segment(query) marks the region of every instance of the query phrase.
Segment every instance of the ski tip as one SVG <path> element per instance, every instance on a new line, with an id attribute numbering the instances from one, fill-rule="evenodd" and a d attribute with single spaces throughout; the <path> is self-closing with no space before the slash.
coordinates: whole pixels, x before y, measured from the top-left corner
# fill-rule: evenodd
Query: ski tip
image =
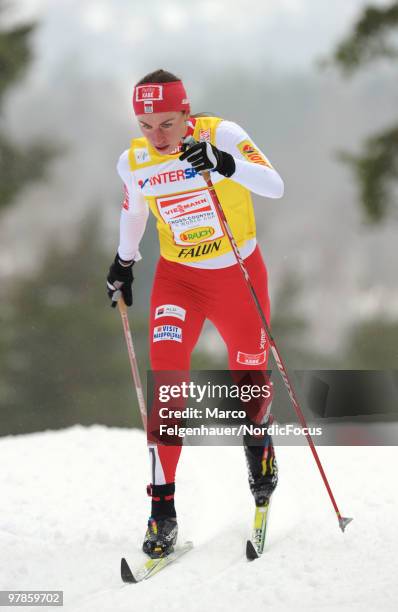
<path id="1" fill-rule="evenodd" d="M 124 583 L 136 583 L 137 581 L 134 576 L 125 558 L 121 558 L 121 577 Z"/>
<path id="2" fill-rule="evenodd" d="M 353 519 L 353 518 L 344 517 L 340 517 L 339 520 L 339 525 L 342 531 L 343 532 L 344 532 L 346 527 Z"/>
<path id="3" fill-rule="evenodd" d="M 246 556 L 247 560 L 251 561 L 256 559 L 260 557 L 259 556 L 251 540 L 247 540 L 246 549 Z"/>

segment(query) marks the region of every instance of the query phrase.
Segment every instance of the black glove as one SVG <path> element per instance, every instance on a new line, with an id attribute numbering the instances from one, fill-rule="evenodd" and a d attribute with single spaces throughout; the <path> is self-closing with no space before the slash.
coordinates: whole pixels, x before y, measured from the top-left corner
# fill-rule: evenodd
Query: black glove
<path id="1" fill-rule="evenodd" d="M 113 299 L 116 291 L 120 290 L 127 306 L 131 306 L 133 302 L 132 285 L 134 278 L 132 270 L 132 266 L 135 264 L 134 260 L 128 261 L 122 260 L 117 253 L 115 259 L 110 267 L 107 279 L 108 296 L 112 301 L 111 306 L 116 307 L 117 300 Z"/>
<path id="2" fill-rule="evenodd" d="M 235 171 L 236 168 L 235 161 L 232 155 L 219 149 L 207 142 L 198 142 L 190 147 L 188 144 L 188 148 L 183 147 L 184 151 L 179 157 L 180 161 L 187 160 L 198 173 L 204 170 L 215 170 L 226 177 L 231 177 Z"/>

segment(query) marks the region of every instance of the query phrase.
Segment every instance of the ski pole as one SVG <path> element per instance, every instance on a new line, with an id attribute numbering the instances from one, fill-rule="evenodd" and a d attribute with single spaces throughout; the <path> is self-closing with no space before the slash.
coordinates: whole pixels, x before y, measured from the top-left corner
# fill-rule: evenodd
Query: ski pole
<path id="1" fill-rule="evenodd" d="M 200 172 L 206 183 L 213 202 L 219 214 L 221 223 L 227 235 L 236 259 L 248 288 L 251 294 L 262 323 L 275 361 L 285 385 L 297 416 L 301 424 L 307 431 L 306 436 L 307 440 L 337 516 L 340 528 L 344 532 L 345 528 L 353 519 L 341 515 L 316 449 L 312 439 L 308 431 L 308 428 L 294 389 L 291 383 L 285 366 L 269 327 L 246 268 L 220 202 L 211 179 L 209 170 Z M 188 139 L 184 142 L 189 145 L 194 139 L 190 142 Z"/>
<path id="2" fill-rule="evenodd" d="M 132 374 L 135 386 L 138 402 L 140 412 L 144 429 L 146 432 L 147 428 L 147 414 L 142 384 L 137 362 L 133 341 L 128 318 L 127 308 L 120 290 L 114 292 L 113 301 L 117 301 L 118 308 L 121 316 L 130 364 Z"/>

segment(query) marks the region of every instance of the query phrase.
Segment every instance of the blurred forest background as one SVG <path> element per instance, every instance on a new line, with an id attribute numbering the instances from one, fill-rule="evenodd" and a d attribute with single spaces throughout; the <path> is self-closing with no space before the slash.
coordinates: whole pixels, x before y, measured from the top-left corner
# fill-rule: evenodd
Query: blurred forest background
<path id="1" fill-rule="evenodd" d="M 130 104 L 133 83 L 146 73 L 161 66 L 182 76 L 191 95 L 193 112 L 208 110 L 241 124 L 273 162 L 285 180 L 286 195 L 280 202 L 255 197 L 259 241 L 269 270 L 273 333 L 290 369 L 398 369 L 397 216 L 398 154 L 398 2 L 287 0 L 258 5 L 239 1 L 232 10 L 227 0 L 187 4 L 149 0 L 145 5 L 108 0 L 92 1 L 0 0 L 0 435 L 63 427 L 76 423 L 140 426 L 120 319 L 109 306 L 105 291 L 105 276 L 116 251 L 122 187 L 115 170 L 116 160 L 137 133 Z M 130 316 L 142 376 L 148 367 L 147 306 L 159 245 L 152 220 L 142 243 L 143 260 L 135 267 L 135 304 Z M 206 325 L 192 361 L 192 369 L 226 368 L 226 354 L 216 330 Z"/>

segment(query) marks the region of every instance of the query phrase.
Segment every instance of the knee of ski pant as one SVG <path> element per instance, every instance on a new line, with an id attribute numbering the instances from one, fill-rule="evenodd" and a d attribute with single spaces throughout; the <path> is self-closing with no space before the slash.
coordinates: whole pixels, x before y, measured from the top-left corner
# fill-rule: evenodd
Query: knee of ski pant
<path id="1" fill-rule="evenodd" d="M 184 326 L 175 325 L 172 320 L 168 325 L 155 326 L 152 335 L 150 342 L 150 359 L 152 370 L 176 371 L 181 370 L 189 370 L 190 365 L 191 351 L 190 344 L 185 337 L 185 330 Z M 167 328 L 166 331 L 157 331 L 161 328 Z"/>

